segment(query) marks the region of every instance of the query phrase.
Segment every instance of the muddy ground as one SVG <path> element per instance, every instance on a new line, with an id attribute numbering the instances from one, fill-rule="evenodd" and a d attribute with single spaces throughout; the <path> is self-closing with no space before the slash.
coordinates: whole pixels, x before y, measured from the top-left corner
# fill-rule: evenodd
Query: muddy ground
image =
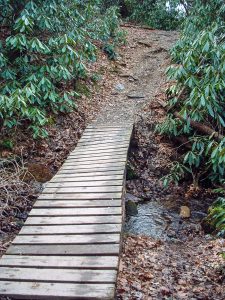
<path id="1" fill-rule="evenodd" d="M 83 91 L 83 96 L 78 102 L 78 110 L 71 114 L 58 116 L 49 130 L 49 139 L 35 142 L 26 134 L 15 134 L 14 140 L 15 148 L 10 152 L 5 150 L 1 152 L 3 157 L 7 157 L 11 154 L 16 154 L 23 158 L 23 166 L 22 170 L 15 164 L 10 168 L 15 171 L 2 170 L 0 175 L 3 180 L 1 187 L 2 204 L 1 227 L 1 253 L 4 253 L 25 219 L 45 181 L 52 177 L 76 144 L 87 124 L 93 122 L 107 123 L 134 122 L 134 132 L 129 157 L 129 168 L 130 172 L 127 177 L 127 191 L 130 197 L 136 197 L 138 215 L 127 215 L 126 231 L 124 235 L 124 243 L 117 288 L 117 299 L 224 299 L 224 277 L 223 262 L 220 254 L 224 246 L 224 239 L 215 239 L 203 232 L 200 221 L 207 211 L 207 207 L 214 200 L 209 190 L 193 190 L 190 181 L 184 182 L 178 186 L 172 186 L 168 189 L 163 188 L 160 178 L 168 172 L 170 163 L 179 155 L 178 147 L 171 141 L 157 135 L 154 130 L 156 125 L 164 119 L 166 113 L 157 100 L 165 98 L 165 89 L 167 85 L 165 77 L 165 71 L 170 62 L 169 50 L 178 38 L 178 33 L 136 28 L 127 28 L 127 45 L 121 48 L 116 61 L 109 61 L 105 55 L 100 53 L 98 62 L 89 66 L 90 74 L 94 72 L 100 77 L 97 83 L 92 80 L 80 83 L 80 87 Z M 179 217 L 180 207 L 185 204 L 190 208 L 192 217 L 184 220 Z M 24 171 L 31 176 L 24 184 L 21 178 Z M 10 189 L 12 197 L 8 197 L 4 192 L 5 188 Z M 133 224 L 137 223 L 137 229 Z M 43 179 L 43 169 L 45 174 Z"/>

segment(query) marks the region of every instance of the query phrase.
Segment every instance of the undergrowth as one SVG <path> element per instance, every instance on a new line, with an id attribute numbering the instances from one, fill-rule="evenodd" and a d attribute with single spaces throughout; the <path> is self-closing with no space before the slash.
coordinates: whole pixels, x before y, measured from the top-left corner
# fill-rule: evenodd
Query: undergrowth
<path id="1" fill-rule="evenodd" d="M 212 0 L 206 1 L 197 0 L 190 14 L 186 19 L 184 23 L 180 38 L 171 52 L 173 63 L 168 69 L 167 74 L 169 79 L 175 82 L 167 91 L 167 108 L 168 114 L 166 120 L 157 127 L 157 131 L 172 138 L 181 137 L 183 142 L 182 147 L 183 150 L 179 160 L 172 165 L 171 172 L 164 179 L 165 186 L 172 182 L 177 183 L 187 175 L 191 175 L 195 187 L 201 185 L 214 187 L 224 187 L 225 183 L 225 106 L 224 98 L 225 94 L 225 46 L 224 35 L 225 31 L 224 20 L 225 6 L 223 0 Z M 224 201 L 220 197 L 210 210 L 209 218 L 218 231 L 224 234 L 224 222 L 225 218 L 224 209 Z"/>
<path id="2" fill-rule="evenodd" d="M 77 103 L 76 99 L 79 95 L 75 90 L 76 80 L 87 77 L 86 62 L 96 60 L 96 50 L 95 41 L 99 41 L 103 46 L 117 43 L 125 38 L 119 29 L 118 9 L 112 6 L 102 14 L 100 1 L 96 0 L 89 1 L 67 0 L 44 0 L 18 1 L 0 0 L 0 26 L 1 30 L 0 43 L 0 132 L 2 133 L 6 130 L 21 127 L 32 131 L 34 138 L 48 136 L 45 126 L 51 122 L 51 114 L 66 113 L 76 109 Z"/>

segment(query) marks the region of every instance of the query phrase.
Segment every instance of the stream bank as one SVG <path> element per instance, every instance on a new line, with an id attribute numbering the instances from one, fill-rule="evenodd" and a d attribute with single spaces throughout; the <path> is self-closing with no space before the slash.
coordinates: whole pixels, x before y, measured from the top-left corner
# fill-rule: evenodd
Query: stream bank
<path id="1" fill-rule="evenodd" d="M 170 161 L 174 159 L 175 145 L 154 134 L 152 123 L 157 124 L 158 113 L 164 113 L 155 108 L 155 112 L 148 118 L 143 118 L 135 129 L 134 136 L 129 156 L 126 201 L 126 221 L 124 233 L 123 251 L 119 271 L 117 294 L 117 300 L 162 300 L 166 299 L 187 300 L 223 300 L 225 293 L 224 283 L 225 277 L 224 260 L 221 255 L 225 248 L 224 239 L 215 237 L 205 233 L 202 227 L 202 220 L 206 215 L 208 207 L 213 200 L 210 190 L 193 191 L 193 187 L 188 182 L 184 182 L 177 186 L 173 185 L 166 189 L 162 186 L 161 177 L 167 172 Z M 187 205 L 190 210 L 190 217 L 184 219 L 180 214 L 180 210 L 183 205 Z M 150 106 L 155 106 L 153 101 Z"/>

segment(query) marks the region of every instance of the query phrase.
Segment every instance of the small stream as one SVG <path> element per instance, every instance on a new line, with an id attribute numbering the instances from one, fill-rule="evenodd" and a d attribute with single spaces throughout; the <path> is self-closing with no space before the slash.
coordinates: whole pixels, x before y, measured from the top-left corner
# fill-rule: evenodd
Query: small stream
<path id="1" fill-rule="evenodd" d="M 137 206 L 133 201 L 132 203 L 128 201 L 126 205 L 126 215 L 125 232 L 136 235 L 143 235 L 162 240 L 174 240 L 179 239 L 184 237 L 184 231 L 193 231 L 197 232 L 201 230 L 200 220 L 205 216 L 200 213 L 194 212 L 191 218 L 186 220 L 182 219 L 178 213 L 169 210 L 159 203 L 155 201 L 151 201 L 137 204 Z M 128 207 L 132 204 L 132 210 Z M 136 213 L 135 210 L 135 206 L 136 208 Z"/>

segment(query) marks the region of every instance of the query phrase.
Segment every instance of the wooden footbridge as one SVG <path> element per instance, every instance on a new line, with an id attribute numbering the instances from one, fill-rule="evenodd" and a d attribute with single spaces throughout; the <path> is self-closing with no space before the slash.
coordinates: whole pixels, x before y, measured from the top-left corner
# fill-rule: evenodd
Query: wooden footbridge
<path id="1" fill-rule="evenodd" d="M 125 125 L 95 125 L 87 127 L 75 150 L 69 156 L 59 171 L 46 185 L 30 213 L 28 218 L 20 232 L 14 240 L 6 253 L 0 260 L 0 295 L 20 299 L 114 299 L 116 281 L 121 243 L 121 234 L 123 219 L 123 202 L 124 182 L 128 148 L 132 131 L 132 124 Z"/>

